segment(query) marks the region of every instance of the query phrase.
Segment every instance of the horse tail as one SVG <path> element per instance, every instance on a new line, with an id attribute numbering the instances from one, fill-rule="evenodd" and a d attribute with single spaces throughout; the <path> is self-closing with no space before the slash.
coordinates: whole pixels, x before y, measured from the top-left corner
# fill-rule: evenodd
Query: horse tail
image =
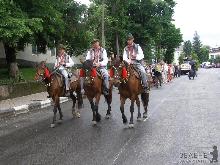
<path id="1" fill-rule="evenodd" d="M 84 108 L 83 107 L 83 98 L 80 90 L 76 90 L 77 97 L 78 103 L 78 109 Z"/>
<path id="2" fill-rule="evenodd" d="M 141 99 L 144 107 L 147 107 L 148 105 L 149 97 L 149 93 L 142 93 L 141 95 Z"/>

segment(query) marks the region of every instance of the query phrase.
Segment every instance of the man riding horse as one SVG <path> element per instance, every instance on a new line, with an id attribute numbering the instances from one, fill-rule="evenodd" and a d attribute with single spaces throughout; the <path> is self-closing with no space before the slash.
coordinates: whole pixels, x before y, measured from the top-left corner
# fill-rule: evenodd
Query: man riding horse
<path id="1" fill-rule="evenodd" d="M 104 86 L 103 92 L 106 97 L 109 93 L 109 77 L 108 72 L 106 67 L 108 62 L 108 59 L 106 50 L 102 47 L 101 47 L 98 39 L 94 39 L 92 42 L 92 48 L 88 51 L 86 56 L 86 60 L 90 60 L 93 61 L 93 66 L 95 66 L 98 72 L 99 71 L 101 74 L 101 76 L 103 80 Z M 84 93 L 84 89 L 83 86 L 84 82 L 84 78 L 82 76 L 81 81 L 81 85 L 82 93 Z"/>
<path id="2" fill-rule="evenodd" d="M 64 77 L 65 79 L 65 83 L 66 95 L 69 91 L 69 81 L 67 69 L 68 68 L 72 67 L 74 64 L 74 63 L 70 56 L 65 52 L 65 48 L 64 45 L 60 44 L 58 50 L 58 55 L 56 59 L 54 68 L 56 69 L 57 68 Z"/>
<path id="3" fill-rule="evenodd" d="M 144 56 L 143 52 L 139 44 L 134 43 L 134 38 L 132 34 L 128 34 L 127 39 L 127 46 L 124 48 L 123 59 L 125 61 L 129 64 L 133 64 L 133 65 L 139 74 L 141 78 L 142 82 L 143 90 L 144 93 L 148 93 L 149 92 L 147 80 L 147 74 L 145 69 L 143 65 L 142 64 Z"/>
<path id="4" fill-rule="evenodd" d="M 191 70 L 189 71 L 189 75 L 188 76 L 190 80 L 192 76 L 193 78 L 193 80 L 196 75 L 196 62 L 193 60 L 192 59 L 190 56 L 189 60 L 190 60 L 189 64 L 191 65 Z"/>

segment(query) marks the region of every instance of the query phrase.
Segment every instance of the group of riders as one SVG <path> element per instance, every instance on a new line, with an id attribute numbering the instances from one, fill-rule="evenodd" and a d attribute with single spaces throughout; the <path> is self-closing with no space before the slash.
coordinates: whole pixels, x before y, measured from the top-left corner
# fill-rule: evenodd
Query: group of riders
<path id="1" fill-rule="evenodd" d="M 119 57 L 113 57 L 111 61 L 110 73 L 107 68 L 108 60 L 107 52 L 100 44 L 98 39 L 94 39 L 92 42 L 92 46 L 86 54 L 85 61 L 81 61 L 83 65 L 79 72 L 71 72 L 69 71 L 74 65 L 72 58 L 67 54 L 64 46 L 60 45 L 54 68 L 54 69 L 51 73 L 47 67 L 44 60 L 37 69 L 35 77 L 36 81 L 41 79 L 45 82 L 49 96 L 53 99 L 54 105 L 53 113 L 54 112 L 53 120 L 51 127 L 55 127 L 57 109 L 59 111 L 60 117 L 59 121 L 62 121 L 62 115 L 59 98 L 65 95 L 70 97 L 73 101 L 72 112 L 74 116 L 80 117 L 79 111 L 76 111 L 75 107 L 76 101 L 78 104 L 78 109 L 82 108 L 83 102 L 82 95 L 85 94 L 89 100 L 93 114 L 93 125 L 100 121 L 101 119 L 98 109 L 100 97 L 103 93 L 108 107 L 106 118 L 110 118 L 111 114 L 112 92 L 113 85 L 118 88 L 120 96 L 120 110 L 122 114 L 123 123 L 126 124 L 128 121 L 124 113 L 125 100 L 129 98 L 131 102 L 130 111 L 131 115 L 129 125 L 132 129 L 134 125 L 133 119 L 134 105 L 136 102 L 138 109 L 138 113 L 137 120 L 141 120 L 140 104 L 139 95 L 141 95 L 141 99 L 144 109 L 143 118 L 147 118 L 150 85 L 151 83 L 151 77 L 155 77 L 158 81 L 157 85 L 161 85 L 163 80 L 171 81 L 173 68 L 171 65 L 168 65 L 162 61 L 156 64 L 150 65 L 145 65 L 143 51 L 139 44 L 134 43 L 134 38 L 132 34 L 127 35 L 127 44 L 123 51 L 123 55 Z"/>
<path id="2" fill-rule="evenodd" d="M 146 70 L 143 64 L 143 62 L 144 56 L 143 51 L 139 44 L 134 43 L 134 38 L 132 34 L 128 34 L 127 39 L 127 45 L 124 49 L 123 56 L 123 61 L 127 63 L 128 65 L 133 64 L 136 70 L 139 74 L 140 75 L 144 93 L 147 93 L 148 91 L 147 75 Z M 104 95 L 108 95 L 109 89 L 109 74 L 107 69 L 108 59 L 107 53 L 105 49 L 101 47 L 100 43 L 98 39 L 94 39 L 92 42 L 92 47 L 87 51 L 85 60 L 89 60 L 93 61 L 93 65 L 101 75 L 103 81 L 104 89 L 103 88 Z M 62 45 L 60 45 L 58 55 L 55 64 L 54 69 L 55 69 L 59 70 L 62 75 L 63 75 L 65 79 L 66 93 L 68 93 L 69 89 L 69 75 L 67 69 L 75 65 L 74 64 L 74 63 L 70 56 L 65 52 L 65 47 Z M 81 93 L 84 94 L 84 87 L 83 89 L 85 77 L 82 76 L 80 77 Z"/>
<path id="3" fill-rule="evenodd" d="M 127 39 L 127 44 L 123 51 L 123 55 L 122 57 L 124 62 L 129 65 L 132 64 L 139 75 L 141 79 L 141 83 L 143 88 L 143 92 L 145 93 L 149 92 L 149 86 L 148 82 L 150 78 L 148 77 L 154 77 L 153 81 L 157 80 L 161 87 L 162 80 L 164 83 L 171 81 L 173 76 L 180 77 L 180 69 L 178 65 L 173 65 L 169 64 L 169 65 L 162 61 L 158 62 L 158 63 L 147 66 L 145 64 L 143 51 L 139 44 L 134 43 L 134 38 L 132 34 L 128 34 Z M 107 53 L 105 48 L 101 47 L 100 43 L 98 39 L 94 39 L 92 42 L 92 46 L 86 54 L 85 60 L 89 60 L 93 61 L 93 65 L 97 70 L 100 74 L 102 78 L 104 87 L 103 90 L 104 95 L 108 95 L 109 89 L 109 74 L 107 69 L 108 59 Z M 66 94 L 69 90 L 69 74 L 66 68 L 70 68 L 74 66 L 74 63 L 72 59 L 65 51 L 65 47 L 62 45 L 60 45 L 58 55 L 53 69 L 58 69 L 63 76 L 64 76 L 65 80 Z M 81 93 L 84 94 L 84 90 L 83 86 L 84 86 L 85 77 L 80 76 Z M 194 66 L 194 64 L 191 65 Z"/>

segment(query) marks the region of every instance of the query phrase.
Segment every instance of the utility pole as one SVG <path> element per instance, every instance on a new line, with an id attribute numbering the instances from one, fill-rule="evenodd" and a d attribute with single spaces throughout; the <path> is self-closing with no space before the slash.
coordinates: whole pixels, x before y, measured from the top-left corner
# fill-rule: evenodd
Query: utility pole
<path id="1" fill-rule="evenodd" d="M 105 5 L 104 0 L 102 0 L 102 46 L 105 47 L 105 42 L 104 29 L 104 9 L 105 9 L 104 5 L 104 3 Z"/>

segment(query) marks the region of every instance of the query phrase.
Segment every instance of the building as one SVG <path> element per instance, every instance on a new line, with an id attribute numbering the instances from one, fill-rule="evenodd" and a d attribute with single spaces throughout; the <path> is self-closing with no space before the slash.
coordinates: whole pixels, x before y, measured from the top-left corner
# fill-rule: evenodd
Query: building
<path id="1" fill-rule="evenodd" d="M 175 49 L 174 55 L 174 59 L 173 63 L 178 64 L 179 64 L 179 58 L 183 51 L 183 45 L 180 45 L 179 47 Z"/>
<path id="2" fill-rule="evenodd" d="M 220 47 L 215 47 L 217 48 L 210 48 L 209 55 L 209 59 L 216 59 L 216 57 L 220 57 Z"/>
<path id="3" fill-rule="evenodd" d="M 55 48 L 51 49 L 48 48 L 45 54 L 41 53 L 40 54 L 37 50 L 37 47 L 33 46 L 30 44 L 29 44 L 25 47 L 24 51 L 18 51 L 16 57 L 17 63 L 21 66 L 29 67 L 33 67 L 35 66 L 42 61 L 47 61 L 45 62 L 51 66 L 53 66 L 55 62 L 56 58 L 56 50 Z M 0 67 L 5 67 L 6 65 L 6 57 L 3 44 L 0 41 Z M 72 56 L 71 58 L 72 58 L 75 64 L 80 64 L 80 60 L 79 60 L 81 56 L 75 57 Z"/>

